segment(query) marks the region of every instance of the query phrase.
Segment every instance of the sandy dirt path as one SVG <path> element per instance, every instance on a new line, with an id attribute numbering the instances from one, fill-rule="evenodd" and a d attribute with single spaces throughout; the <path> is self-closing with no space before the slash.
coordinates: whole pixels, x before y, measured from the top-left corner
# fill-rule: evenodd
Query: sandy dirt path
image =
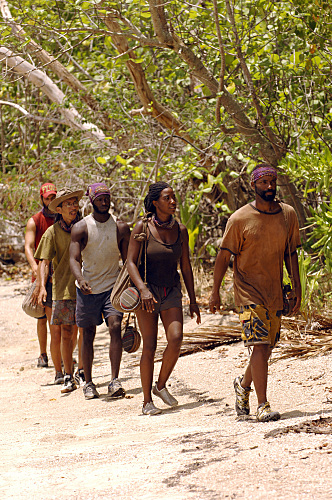
<path id="1" fill-rule="evenodd" d="M 177 499 L 264 499 L 268 498 L 295 499 L 332 499 L 332 434 L 323 435 L 290 432 L 274 437 L 267 437 L 268 432 L 310 420 L 332 416 L 332 405 L 325 402 L 332 386 L 331 355 L 307 359 L 288 359 L 271 364 L 269 394 L 271 406 L 282 413 L 281 421 L 262 424 L 256 422 L 253 416 L 244 421 L 237 420 L 234 408 L 233 378 L 242 372 L 247 356 L 241 344 L 234 344 L 180 358 L 170 381 L 172 391 L 181 404 L 175 409 L 168 409 L 158 401 L 158 405 L 165 410 L 161 416 L 149 417 L 141 415 L 142 397 L 138 367 L 139 353 L 123 355 L 121 378 L 128 395 L 125 399 L 114 401 L 107 400 L 107 387 L 109 380 L 108 337 L 104 327 L 99 327 L 95 345 L 94 379 L 102 396 L 99 400 L 85 401 L 81 388 L 70 395 L 61 395 L 59 386 L 53 386 L 54 369 L 37 369 L 38 346 L 35 320 L 25 315 L 21 309 L 22 295 L 27 283 L 0 281 L 1 401 L 1 452 L 0 497 L 7 499 Z M 251 395 L 252 414 L 256 407 L 256 399 Z M 212 316 L 205 314 L 202 321 L 209 322 Z"/>

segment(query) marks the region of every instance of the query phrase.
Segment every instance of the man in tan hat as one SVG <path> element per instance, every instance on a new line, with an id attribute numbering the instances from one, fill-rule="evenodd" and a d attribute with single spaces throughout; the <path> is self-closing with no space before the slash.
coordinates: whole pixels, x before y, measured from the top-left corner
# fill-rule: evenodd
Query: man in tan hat
<path id="1" fill-rule="evenodd" d="M 52 261 L 53 268 L 52 285 L 52 308 L 51 325 L 61 325 L 62 356 L 65 370 L 63 393 L 71 392 L 77 388 L 73 376 L 73 360 L 72 356 L 73 346 L 73 337 L 76 327 L 75 317 L 76 297 L 76 291 L 74 278 L 70 271 L 69 260 L 69 247 L 71 240 L 71 230 L 73 226 L 79 219 L 79 201 L 83 195 L 83 191 L 64 188 L 58 192 L 55 198 L 49 205 L 49 209 L 57 214 L 54 225 L 48 228 L 43 235 L 34 257 L 41 261 L 38 267 L 40 286 L 38 301 L 41 305 L 46 299 L 46 284 L 49 272 L 49 265 Z"/>
<path id="2" fill-rule="evenodd" d="M 49 205 L 56 195 L 57 190 L 54 184 L 50 182 L 46 182 L 40 188 L 40 198 L 42 209 L 31 217 L 27 223 L 25 237 L 25 254 L 32 271 L 32 281 L 36 280 L 37 274 L 38 262 L 35 260 L 34 255 L 42 236 L 48 227 L 54 224 L 55 214 L 49 210 Z M 51 289 L 51 283 L 48 281 L 47 286 L 48 295 L 46 303 L 46 316 L 37 319 L 37 333 L 40 351 L 40 354 L 37 363 L 37 367 L 48 367 L 47 344 L 47 314 L 51 309 L 52 298 Z"/>

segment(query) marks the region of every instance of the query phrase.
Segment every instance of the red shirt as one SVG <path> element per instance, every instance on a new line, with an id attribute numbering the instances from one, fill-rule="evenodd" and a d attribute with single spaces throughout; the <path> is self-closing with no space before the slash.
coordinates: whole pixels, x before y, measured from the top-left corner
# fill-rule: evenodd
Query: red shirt
<path id="1" fill-rule="evenodd" d="M 46 217 L 41 211 L 31 217 L 34 221 L 36 226 L 35 251 L 36 250 L 38 246 L 42 236 L 49 226 L 50 227 L 54 222 L 54 217 Z"/>

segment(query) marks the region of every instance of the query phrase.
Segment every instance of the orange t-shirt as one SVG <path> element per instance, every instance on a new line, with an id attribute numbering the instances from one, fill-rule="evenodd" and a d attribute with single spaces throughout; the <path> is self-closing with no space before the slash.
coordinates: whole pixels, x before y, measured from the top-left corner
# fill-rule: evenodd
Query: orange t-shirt
<path id="1" fill-rule="evenodd" d="M 283 263 L 285 254 L 288 250 L 287 241 L 289 240 L 290 250 L 292 254 L 300 244 L 299 226 L 296 214 L 292 206 L 281 204 L 283 209 L 276 213 L 261 212 L 251 204 L 247 204 L 232 214 L 227 223 L 222 241 L 221 248 L 229 251 L 235 256 L 234 263 L 234 286 L 235 302 L 236 306 L 253 304 L 262 305 L 271 310 L 281 310 L 283 306 L 282 287 Z M 287 226 L 288 228 L 288 240 L 287 237 Z"/>

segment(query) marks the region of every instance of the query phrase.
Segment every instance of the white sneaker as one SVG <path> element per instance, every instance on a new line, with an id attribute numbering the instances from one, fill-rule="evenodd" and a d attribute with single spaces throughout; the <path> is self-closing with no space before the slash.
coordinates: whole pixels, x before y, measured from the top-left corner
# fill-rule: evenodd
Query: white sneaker
<path id="1" fill-rule="evenodd" d="M 72 375 L 66 374 L 64 377 L 64 385 L 62 391 L 61 389 L 61 393 L 68 393 L 73 391 L 77 389 L 74 379 Z"/>
<path id="2" fill-rule="evenodd" d="M 152 391 L 154 395 L 155 395 L 161 398 L 163 402 L 169 406 L 174 407 L 178 405 L 178 401 L 170 394 L 166 387 L 160 390 L 158 390 L 157 386 L 157 382 L 154 386 Z"/>
<path id="3" fill-rule="evenodd" d="M 154 415 L 161 414 L 162 412 L 162 410 L 156 407 L 155 406 L 153 402 L 152 401 L 147 403 L 146 403 L 145 407 L 143 404 L 142 411 L 143 415 Z"/>
<path id="4" fill-rule="evenodd" d="M 112 397 L 113 398 L 120 398 L 125 396 L 125 391 L 122 386 L 120 381 L 118 378 L 114 378 L 110 383 L 108 387 L 108 395 Z"/>
<path id="5" fill-rule="evenodd" d="M 85 397 L 85 399 L 89 400 L 92 399 L 99 398 L 99 394 L 94 383 L 91 380 L 88 384 L 84 384 L 83 389 L 83 393 Z"/>
<path id="6" fill-rule="evenodd" d="M 78 387 L 83 387 L 85 384 L 85 378 L 83 369 L 77 369 L 74 375 L 74 379 L 77 386 Z"/>

